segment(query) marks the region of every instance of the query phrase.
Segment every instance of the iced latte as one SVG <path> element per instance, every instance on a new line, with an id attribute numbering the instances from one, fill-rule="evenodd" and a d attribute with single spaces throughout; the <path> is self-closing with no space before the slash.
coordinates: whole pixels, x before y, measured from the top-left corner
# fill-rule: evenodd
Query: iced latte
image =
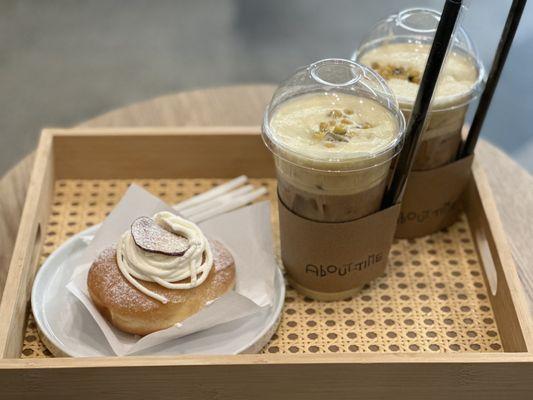
<path id="1" fill-rule="evenodd" d="M 320 77 L 315 73 L 318 85 L 309 85 L 317 90 L 303 91 L 278 102 L 267 114 L 264 127 L 264 137 L 268 147 L 274 152 L 278 179 L 278 191 L 280 199 L 289 210 L 302 217 L 319 222 L 343 222 L 358 219 L 379 210 L 387 183 L 392 160 L 401 147 L 404 127 L 404 121 L 393 98 L 381 101 L 362 90 L 357 90 L 324 76 Z M 347 61 L 338 62 L 332 67 L 327 60 L 320 62 L 323 76 L 339 68 L 353 69 L 354 78 L 346 71 L 346 81 L 364 85 L 365 73 L 372 72 Z M 379 85 L 384 84 L 374 73 Z"/>
<path id="2" fill-rule="evenodd" d="M 278 182 L 279 196 L 286 206 L 298 215 L 317 221 L 337 222 L 353 220 L 371 214 L 379 209 L 387 181 L 393 150 L 391 146 L 397 139 L 400 131 L 396 118 L 389 110 L 372 100 L 338 92 L 304 94 L 288 101 L 277 109 L 273 114 L 270 125 L 273 134 L 284 148 L 285 159 L 277 158 Z"/>
<path id="3" fill-rule="evenodd" d="M 383 273 L 399 210 L 396 206 L 382 210 L 382 202 L 394 161 L 403 144 L 405 120 L 393 94 L 381 77 L 369 68 L 348 60 L 328 58 L 301 69 L 277 89 L 265 113 L 262 134 L 265 143 L 274 155 L 278 183 L 281 257 L 292 286 L 308 296 L 322 300 L 343 299 L 353 294 L 366 283 Z"/>
<path id="4" fill-rule="evenodd" d="M 413 168 L 415 170 L 426 170 L 436 168 L 447 164 L 455 159 L 461 143 L 461 131 L 469 103 L 477 96 L 484 72 L 481 64 L 470 41 L 462 29 L 458 29 L 456 39 L 451 47 L 439 79 L 431 108 Z M 440 15 L 435 11 L 423 9 L 409 9 L 389 18 L 383 23 L 394 27 L 389 30 L 378 24 L 377 32 L 387 32 L 387 36 L 375 39 L 374 35 L 360 47 L 356 55 L 357 61 L 371 67 L 385 79 L 397 98 L 401 108 L 408 120 L 416 97 L 431 45 L 432 27 L 436 27 Z M 395 28 L 400 31 L 391 34 Z"/>

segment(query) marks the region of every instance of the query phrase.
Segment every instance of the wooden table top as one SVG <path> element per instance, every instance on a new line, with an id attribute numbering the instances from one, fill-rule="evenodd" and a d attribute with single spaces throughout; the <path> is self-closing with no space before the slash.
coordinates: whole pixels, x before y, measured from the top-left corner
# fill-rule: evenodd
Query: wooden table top
<path id="1" fill-rule="evenodd" d="M 260 125 L 265 107 L 272 95 L 275 86 L 265 85 L 243 85 L 191 91 L 165 96 L 131 105 L 105 114 L 79 124 L 87 127 L 139 126 L 179 126 L 208 125 L 226 126 L 245 125 Z M 527 292 L 531 310 L 533 300 L 533 177 L 501 151 L 483 139 L 478 145 L 476 157 L 484 168 L 489 180 L 495 199 L 519 272 L 520 278 Z M 2 293 L 26 193 L 33 158 L 30 154 L 8 172 L 0 181 L 0 294 Z"/>

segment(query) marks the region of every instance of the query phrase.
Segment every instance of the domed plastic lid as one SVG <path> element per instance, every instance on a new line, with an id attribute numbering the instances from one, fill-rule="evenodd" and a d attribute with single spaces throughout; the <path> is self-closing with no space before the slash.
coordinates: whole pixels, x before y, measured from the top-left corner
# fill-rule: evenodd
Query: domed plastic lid
<path id="1" fill-rule="evenodd" d="M 366 160 L 365 167 L 375 165 L 370 159 L 380 163 L 391 159 L 401 148 L 405 126 L 405 121 L 395 97 L 393 93 L 383 78 L 370 68 L 346 59 L 324 59 L 297 70 L 292 76 L 280 84 L 273 97 L 265 113 L 263 127 L 263 138 L 268 148 L 277 156 L 291 162 L 297 162 L 293 156 L 297 156 L 298 161 L 305 159 L 311 161 L 311 165 L 304 165 L 312 168 L 318 165 L 312 161 L 319 161 L 323 167 L 325 162 L 335 163 L 339 161 L 358 160 Z M 324 94 L 322 98 L 330 108 L 339 107 L 338 101 L 341 96 L 351 95 L 368 99 L 381 105 L 394 122 L 395 130 L 392 139 L 380 146 L 378 151 L 366 151 L 355 148 L 353 152 L 345 151 L 340 154 L 328 153 L 326 158 L 325 153 L 305 152 L 296 152 L 282 140 L 271 125 L 272 118 L 280 107 L 287 102 L 313 93 Z"/>
<path id="2" fill-rule="evenodd" d="M 424 8 L 409 8 L 388 17 L 378 22 L 367 37 L 361 43 L 351 59 L 361 62 L 365 61 L 365 54 L 379 47 L 392 44 L 400 44 L 431 45 L 440 19 L 441 13 L 435 10 Z M 475 71 L 472 81 L 468 88 L 467 93 L 462 93 L 460 97 L 464 99 L 462 103 L 455 98 L 452 102 L 454 107 L 461 106 L 475 98 L 479 94 L 485 77 L 485 71 L 474 44 L 458 21 L 451 43 L 448 60 L 451 52 L 458 56 L 463 56 L 471 61 L 471 66 Z M 397 99 L 401 104 L 414 102 L 413 97 L 407 98 L 396 92 Z M 438 95 L 440 103 L 450 103 L 450 101 L 443 101 L 442 95 Z M 420 79 L 423 71 L 417 71 L 416 79 Z M 457 95 L 449 97 L 457 97 Z"/>

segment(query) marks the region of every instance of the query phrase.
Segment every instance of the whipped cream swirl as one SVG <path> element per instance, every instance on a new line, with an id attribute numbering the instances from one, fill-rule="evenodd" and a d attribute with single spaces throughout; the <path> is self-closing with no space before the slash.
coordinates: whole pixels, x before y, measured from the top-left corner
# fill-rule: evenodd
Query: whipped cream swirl
<path id="1" fill-rule="evenodd" d="M 169 302 L 167 298 L 152 291 L 141 284 L 137 279 L 150 282 L 154 282 L 168 289 L 190 289 L 201 285 L 207 277 L 213 265 L 213 255 L 208 241 L 197 225 L 192 222 L 168 212 L 158 212 L 153 218 L 157 224 L 169 231 L 188 239 L 189 247 L 182 256 L 172 256 L 145 251 L 136 244 L 130 231 L 125 232 L 121 237 L 117 245 L 117 263 L 122 274 L 131 284 L 143 293 L 165 304 Z M 191 282 L 181 283 L 177 282 L 189 278 Z"/>

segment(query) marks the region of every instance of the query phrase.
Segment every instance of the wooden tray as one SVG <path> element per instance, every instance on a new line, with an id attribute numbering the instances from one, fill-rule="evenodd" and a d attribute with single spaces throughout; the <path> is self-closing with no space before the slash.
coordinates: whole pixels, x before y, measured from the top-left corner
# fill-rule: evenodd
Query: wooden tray
<path id="1" fill-rule="evenodd" d="M 258 128 L 189 128 L 175 129 L 147 128 L 139 129 L 46 130 L 42 135 L 0 312 L 0 383 L 2 398 L 69 398 L 76 397 L 181 398 L 322 398 L 326 395 L 338 398 L 450 398 L 530 398 L 533 390 L 533 345 L 530 316 L 485 178 L 477 166 L 465 196 L 465 215 L 448 230 L 415 240 L 399 240 L 393 244 L 387 273 L 349 300 L 331 303 L 316 302 L 288 289 L 281 327 L 259 355 L 54 359 L 40 340 L 27 305 L 34 275 L 41 262 L 68 237 L 104 219 L 130 183 L 137 182 L 168 202 L 176 202 L 245 172 L 255 184 L 267 186 L 273 205 L 273 224 L 277 227 L 273 160 L 261 141 Z"/>

